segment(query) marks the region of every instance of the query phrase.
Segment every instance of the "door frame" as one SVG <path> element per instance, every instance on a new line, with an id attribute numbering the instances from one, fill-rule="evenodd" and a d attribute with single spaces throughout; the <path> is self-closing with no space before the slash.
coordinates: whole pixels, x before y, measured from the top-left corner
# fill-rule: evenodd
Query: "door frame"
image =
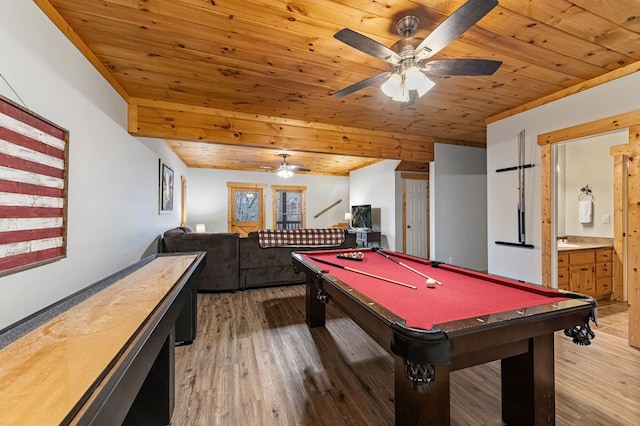
<path id="1" fill-rule="evenodd" d="M 271 185 L 272 199 L 272 225 L 273 229 L 277 229 L 277 218 L 278 214 L 277 207 L 277 200 L 278 192 L 300 192 L 301 210 L 300 214 L 301 218 L 301 228 L 306 228 L 306 194 L 307 188 L 306 186 L 286 185 Z"/>
<path id="2" fill-rule="evenodd" d="M 254 190 L 260 193 L 261 201 L 261 207 L 258 212 L 259 216 L 258 223 L 260 224 L 257 229 L 265 229 L 266 207 L 266 184 L 233 182 L 227 182 L 228 192 L 228 212 L 227 216 L 228 232 L 235 232 L 233 222 L 235 202 L 233 195 L 235 191 L 242 190 L 247 190 L 247 192 Z"/>
<path id="3" fill-rule="evenodd" d="M 615 178 L 614 186 L 614 275 L 626 277 L 626 282 L 621 283 L 626 286 L 629 304 L 629 344 L 635 347 L 640 347 L 640 277 L 640 269 L 637 263 L 640 258 L 640 161 L 636 161 L 640 156 L 640 109 L 630 112 L 537 135 L 537 142 L 541 147 L 542 180 L 541 185 L 542 281 L 544 286 L 552 286 L 552 250 L 555 245 L 552 241 L 552 186 L 553 166 L 552 145 L 558 143 L 621 129 L 628 129 L 628 144 L 610 148 L 610 152 L 614 157 L 614 174 L 622 176 L 624 158 L 628 158 L 627 167 L 627 180 Z M 618 227 L 617 223 L 626 225 L 626 231 Z M 616 286 L 614 282 L 614 295 Z"/>
<path id="4" fill-rule="evenodd" d="M 402 252 L 405 253 L 407 249 L 406 244 L 406 231 L 407 227 L 406 212 L 406 180 L 425 180 L 426 188 L 426 203 L 425 212 L 426 216 L 425 220 L 426 232 L 425 234 L 426 238 L 426 258 L 430 259 L 430 215 L 429 173 L 414 173 L 402 172 L 400 176 L 402 180 Z"/>

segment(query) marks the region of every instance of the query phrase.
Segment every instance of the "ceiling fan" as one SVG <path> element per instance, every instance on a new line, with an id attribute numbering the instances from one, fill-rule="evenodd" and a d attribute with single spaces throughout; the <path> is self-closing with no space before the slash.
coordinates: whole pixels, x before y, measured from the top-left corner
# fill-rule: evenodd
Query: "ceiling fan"
<path id="1" fill-rule="evenodd" d="M 284 154 L 275 154 L 281 156 L 283 160 L 277 170 L 277 175 L 282 178 L 288 178 L 292 177 L 295 171 L 309 172 L 311 170 L 301 166 L 289 164 L 286 160 L 288 156 L 289 158 L 291 154 L 282 153 Z"/>
<path id="2" fill-rule="evenodd" d="M 411 15 L 399 19 L 395 25 L 399 34 L 404 37 L 389 48 L 359 33 L 347 28 L 341 30 L 334 35 L 335 38 L 363 52 L 388 62 L 392 70 L 373 76 L 333 93 L 333 97 L 342 97 L 386 79 L 381 86 L 382 91 L 394 100 L 401 102 L 401 108 L 413 105 L 417 97 L 422 96 L 435 85 L 426 75 L 472 76 L 491 75 L 501 66 L 501 61 L 474 59 L 456 59 L 428 60 L 473 26 L 498 4 L 498 0 L 469 0 L 456 10 L 428 35 L 423 39 L 412 37 L 419 25 L 418 17 Z"/>

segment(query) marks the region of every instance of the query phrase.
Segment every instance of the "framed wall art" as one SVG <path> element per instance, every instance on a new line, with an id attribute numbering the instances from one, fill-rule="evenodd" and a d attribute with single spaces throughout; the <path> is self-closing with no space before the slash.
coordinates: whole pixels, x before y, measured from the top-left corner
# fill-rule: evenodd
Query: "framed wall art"
<path id="1" fill-rule="evenodd" d="M 66 257 L 68 150 L 69 132 L 53 123 L 0 95 L 0 276 L 39 266 Z"/>
<path id="2" fill-rule="evenodd" d="M 174 199 L 174 170 L 167 164 L 164 161 L 160 160 L 159 175 L 159 214 L 169 214 L 173 211 Z"/>

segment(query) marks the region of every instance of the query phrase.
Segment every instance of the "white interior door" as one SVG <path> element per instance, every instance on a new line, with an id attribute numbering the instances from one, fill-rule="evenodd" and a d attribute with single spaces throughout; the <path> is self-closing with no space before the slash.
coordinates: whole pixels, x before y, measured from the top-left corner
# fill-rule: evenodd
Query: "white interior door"
<path id="1" fill-rule="evenodd" d="M 428 243 L 429 239 L 428 228 L 428 213 L 427 209 L 428 203 L 428 180 L 420 179 L 406 179 L 404 187 L 405 191 L 405 253 L 427 259 L 428 257 Z"/>

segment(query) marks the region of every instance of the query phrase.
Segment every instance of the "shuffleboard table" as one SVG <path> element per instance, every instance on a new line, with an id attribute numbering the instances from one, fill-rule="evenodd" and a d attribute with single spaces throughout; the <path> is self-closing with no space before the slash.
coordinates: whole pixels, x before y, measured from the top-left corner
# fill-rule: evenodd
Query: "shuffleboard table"
<path id="1" fill-rule="evenodd" d="M 190 310 L 195 291 L 195 280 L 203 267 L 205 253 L 154 254 L 0 332 L 0 425 L 121 425 L 167 425 L 171 423 L 175 396 L 174 392 L 175 328 L 176 320 Z"/>
<path id="2" fill-rule="evenodd" d="M 586 345 L 594 337 L 588 322 L 595 321 L 596 302 L 590 297 L 520 282 L 384 250 L 361 249 L 355 254 L 353 250 L 298 252 L 292 254 L 294 267 L 306 273 L 306 321 L 309 327 L 319 327 L 325 325 L 325 304 L 334 303 L 378 343 L 395 357 L 395 416 L 397 425 L 447 425 L 450 420 L 450 372 L 490 361 L 501 360 L 502 392 L 502 419 L 506 424 L 529 425 L 553 425 L 555 418 L 554 332 L 561 330 L 575 342 Z"/>

